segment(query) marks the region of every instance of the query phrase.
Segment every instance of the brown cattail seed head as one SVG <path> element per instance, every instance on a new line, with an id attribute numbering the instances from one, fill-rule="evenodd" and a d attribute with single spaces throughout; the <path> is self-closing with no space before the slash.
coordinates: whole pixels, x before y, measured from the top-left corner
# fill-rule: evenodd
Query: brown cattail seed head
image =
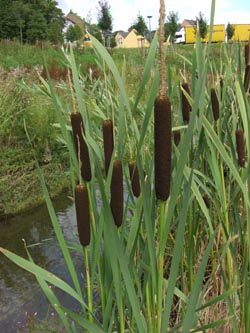
<path id="1" fill-rule="evenodd" d="M 123 218 L 123 177 L 122 164 L 120 160 L 114 160 L 113 166 L 113 170 L 111 182 L 111 200 L 110 204 L 112 213 L 116 226 L 119 227 L 121 226 Z"/>
<path id="2" fill-rule="evenodd" d="M 81 174 L 84 180 L 86 181 L 90 181 L 91 179 L 91 170 L 89 154 L 87 145 L 83 137 L 83 134 L 85 134 L 85 131 L 82 116 L 79 112 L 75 112 L 71 113 L 71 121 L 73 136 L 75 148 L 79 163 L 80 162 L 81 162 Z M 79 160 L 80 157 L 80 161 Z"/>
<path id="3" fill-rule="evenodd" d="M 176 146 L 178 146 L 180 142 L 181 138 L 181 135 L 180 130 L 176 130 L 175 132 L 174 130 L 174 142 Z"/>
<path id="4" fill-rule="evenodd" d="M 171 105 L 169 99 L 165 96 L 159 96 L 155 99 L 154 108 L 154 133 L 155 149 L 154 153 L 155 167 L 155 189 L 157 198 L 164 201 L 168 198 L 170 191 L 171 167 L 171 152 L 172 148 L 171 139 Z"/>
<path id="5" fill-rule="evenodd" d="M 248 44 L 245 44 L 244 50 L 245 60 L 245 66 L 250 65 L 250 60 L 249 56 L 250 52 L 250 43 L 246 43 Z"/>
<path id="6" fill-rule="evenodd" d="M 84 246 L 89 245 L 90 241 L 90 220 L 89 201 L 87 188 L 84 184 L 80 184 L 76 186 L 75 191 L 75 205 L 76 211 L 77 225 L 80 243 Z"/>
<path id="7" fill-rule="evenodd" d="M 105 168 L 106 176 L 108 173 L 109 167 L 112 155 L 114 148 L 113 128 L 113 123 L 111 119 L 105 119 L 103 123 L 103 132 L 104 150 Z"/>
<path id="8" fill-rule="evenodd" d="M 188 100 L 182 90 L 181 94 L 182 108 L 182 113 L 184 122 L 189 122 L 189 114 L 191 111 L 191 107 L 188 101 Z M 190 95 L 190 91 L 188 83 L 184 83 L 181 85 L 183 90 L 186 91 L 187 94 Z"/>
<path id="9" fill-rule="evenodd" d="M 236 147 L 238 158 L 238 162 L 239 166 L 244 167 L 245 161 L 245 156 L 244 139 L 244 134 L 242 129 L 241 128 L 236 130 Z"/>
<path id="10" fill-rule="evenodd" d="M 250 88 L 250 64 L 248 64 L 245 69 L 244 80 L 244 87 L 246 92 L 248 92 Z"/>
<path id="11" fill-rule="evenodd" d="M 215 121 L 217 121 L 219 118 L 219 112 L 220 108 L 219 107 L 219 103 L 215 88 L 211 88 L 210 95 L 211 93 L 211 100 L 213 116 Z"/>
<path id="12" fill-rule="evenodd" d="M 130 179 L 133 193 L 135 197 L 139 197 L 141 192 L 140 185 L 138 169 L 136 165 L 135 161 L 130 161 L 129 163 L 129 167 Z"/>
<path id="13" fill-rule="evenodd" d="M 210 199 L 207 194 L 204 194 L 203 197 L 203 199 L 207 208 L 210 208 Z"/>

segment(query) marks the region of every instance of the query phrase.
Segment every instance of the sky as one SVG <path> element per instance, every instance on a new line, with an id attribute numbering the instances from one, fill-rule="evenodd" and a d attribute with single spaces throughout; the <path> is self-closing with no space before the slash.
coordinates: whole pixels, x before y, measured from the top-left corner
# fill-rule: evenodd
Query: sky
<path id="1" fill-rule="evenodd" d="M 113 31 L 122 30 L 127 31 L 132 24 L 136 21 L 138 14 L 142 15 L 144 17 L 146 24 L 150 25 L 152 30 L 156 30 L 158 26 L 159 14 L 159 5 L 160 1 L 152 0 L 106 0 L 110 6 L 110 10 L 113 21 Z M 216 5 L 215 24 L 225 24 L 229 23 L 233 24 L 240 23 L 250 23 L 250 0 L 217 0 Z M 166 10 L 166 18 L 170 11 L 177 12 L 180 23 L 184 19 L 194 19 L 201 12 L 209 23 L 210 19 L 210 12 L 211 2 L 207 0 L 193 0 L 189 1 L 185 0 L 165 0 Z M 99 0 L 57 0 L 59 6 L 66 15 L 71 9 L 81 17 L 87 19 L 92 23 L 97 23 L 97 15 L 99 6 L 98 4 Z M 149 20 L 148 16 L 153 16 Z"/>

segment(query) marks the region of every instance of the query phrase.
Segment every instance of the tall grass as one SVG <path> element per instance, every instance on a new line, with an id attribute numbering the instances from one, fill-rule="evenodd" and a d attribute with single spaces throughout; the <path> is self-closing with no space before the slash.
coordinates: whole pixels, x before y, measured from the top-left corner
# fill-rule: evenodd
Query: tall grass
<path id="1" fill-rule="evenodd" d="M 183 69 L 182 77 L 168 75 L 168 95 L 172 105 L 172 134 L 178 133 L 178 145 L 173 140 L 169 196 L 162 201 L 157 199 L 154 177 L 155 163 L 153 154 L 154 142 L 153 109 L 155 99 L 159 91 L 159 74 L 155 64 L 157 53 L 157 34 L 152 43 L 134 99 L 129 97 L 126 88 L 126 60 L 120 72 L 109 53 L 96 39 L 92 39 L 102 77 L 93 82 L 85 79 L 78 70 L 72 50 L 65 52 L 65 59 L 72 75 L 72 84 L 64 87 L 72 97 L 68 104 L 63 103 L 52 85 L 41 78 L 42 82 L 55 106 L 58 121 L 71 163 L 72 192 L 79 182 L 88 192 L 91 236 L 90 243 L 75 244 L 74 251 L 83 251 L 86 271 L 86 286 L 80 286 L 67 243 L 62 235 L 41 171 L 39 174 L 52 221 L 72 279 L 72 286 L 28 260 L 18 256 L 0 247 L 1 252 L 17 264 L 35 275 L 46 295 L 57 312 L 68 332 L 183 332 L 250 332 L 249 277 L 250 214 L 249 189 L 249 90 L 244 87 L 244 62 L 242 58 L 243 47 L 239 44 L 221 45 L 221 52 L 226 62 L 216 66 L 210 52 L 210 44 L 201 44 L 198 36 L 190 58 L 180 57 Z M 74 111 L 80 112 L 84 126 L 83 139 L 89 151 L 92 178 L 86 181 L 79 176 L 81 163 L 74 148 L 70 124 L 70 114 Z M 62 306 L 47 284 L 52 284 L 69 294 L 82 305 L 82 313 L 76 313 Z M 114 144 L 108 166 L 105 162 L 102 133 L 103 123 L 106 119 L 112 119 L 113 124 Z M 245 150 L 245 165 L 238 163 L 239 153 L 236 133 L 241 127 L 241 152 Z M 136 166 L 134 173 L 139 179 L 140 190 L 138 196 L 133 192 L 131 163 Z M 183 94 L 189 106 L 189 120 L 183 119 L 182 104 Z M 217 96 L 216 107 L 218 117 L 214 118 L 211 88 Z M 213 0 L 211 13 L 213 18 L 215 4 Z M 183 89 L 183 83 L 189 84 L 190 89 Z M 167 62 L 166 73 L 171 73 Z M 186 64 L 192 69 L 186 73 Z M 119 190 L 113 190 L 119 184 Z"/>

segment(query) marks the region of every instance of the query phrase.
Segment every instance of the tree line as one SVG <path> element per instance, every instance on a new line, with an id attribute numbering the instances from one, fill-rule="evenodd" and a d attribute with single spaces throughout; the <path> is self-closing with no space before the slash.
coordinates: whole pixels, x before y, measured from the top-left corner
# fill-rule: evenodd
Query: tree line
<path id="1" fill-rule="evenodd" d="M 0 39 L 9 39 L 11 40 L 16 39 L 21 42 L 28 42 L 33 43 L 38 40 L 48 40 L 53 43 L 62 42 L 63 38 L 64 15 L 61 9 L 57 7 L 58 3 L 54 0 L 0 0 Z"/>
<path id="2" fill-rule="evenodd" d="M 83 36 L 83 33 L 78 26 L 69 26 L 64 36 L 63 29 L 65 22 L 64 15 L 56 0 L 0 0 L 0 39 L 19 40 L 21 43 L 26 42 L 33 43 L 39 40 L 47 40 L 54 44 L 62 43 L 64 38 L 70 41 L 80 40 Z M 113 19 L 111 13 L 111 8 L 107 0 L 103 0 L 98 1 L 99 7 L 98 11 L 97 24 L 93 24 L 89 21 L 85 21 L 87 31 L 95 36 L 100 40 L 106 36 L 110 38 L 113 28 Z M 178 13 L 172 11 L 166 16 L 165 29 L 165 36 L 173 42 L 176 32 L 180 27 Z M 134 22 L 128 29 L 128 31 L 135 29 L 138 34 L 145 36 L 151 39 L 149 28 L 143 16 L 139 12 Z M 201 12 L 196 18 L 199 28 L 202 39 L 206 36 L 208 29 L 207 20 Z M 234 27 L 229 23 L 226 28 L 229 41 L 233 37 L 234 31 Z"/>

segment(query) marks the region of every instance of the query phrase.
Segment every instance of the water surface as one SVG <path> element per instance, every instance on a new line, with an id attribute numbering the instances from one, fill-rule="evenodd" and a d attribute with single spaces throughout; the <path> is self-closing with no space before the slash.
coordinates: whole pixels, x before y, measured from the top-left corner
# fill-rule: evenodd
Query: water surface
<path id="1" fill-rule="evenodd" d="M 72 284 L 54 232 L 47 210 L 45 205 L 28 214 L 23 216 L 19 216 L 0 224 L 0 246 L 22 256 L 27 257 L 23 244 L 23 238 L 29 247 L 29 249 L 35 263 L 57 275 Z M 34 276 L 20 268 L 14 264 L 2 255 L 0 255 L 0 333 L 13 333 L 25 323 L 27 314 L 31 315 L 35 314 L 39 318 L 44 319 L 46 315 L 50 316 L 53 310 L 48 307 L 48 303 L 39 286 Z M 78 243 L 74 205 L 63 196 L 55 201 L 54 206 L 64 235 L 67 241 Z M 80 279 L 83 279 L 81 274 L 84 270 L 82 254 L 73 250 L 72 253 Z M 64 305 L 70 306 L 72 310 L 79 310 L 78 304 L 74 304 L 68 296 L 56 289 L 56 294 Z"/>

